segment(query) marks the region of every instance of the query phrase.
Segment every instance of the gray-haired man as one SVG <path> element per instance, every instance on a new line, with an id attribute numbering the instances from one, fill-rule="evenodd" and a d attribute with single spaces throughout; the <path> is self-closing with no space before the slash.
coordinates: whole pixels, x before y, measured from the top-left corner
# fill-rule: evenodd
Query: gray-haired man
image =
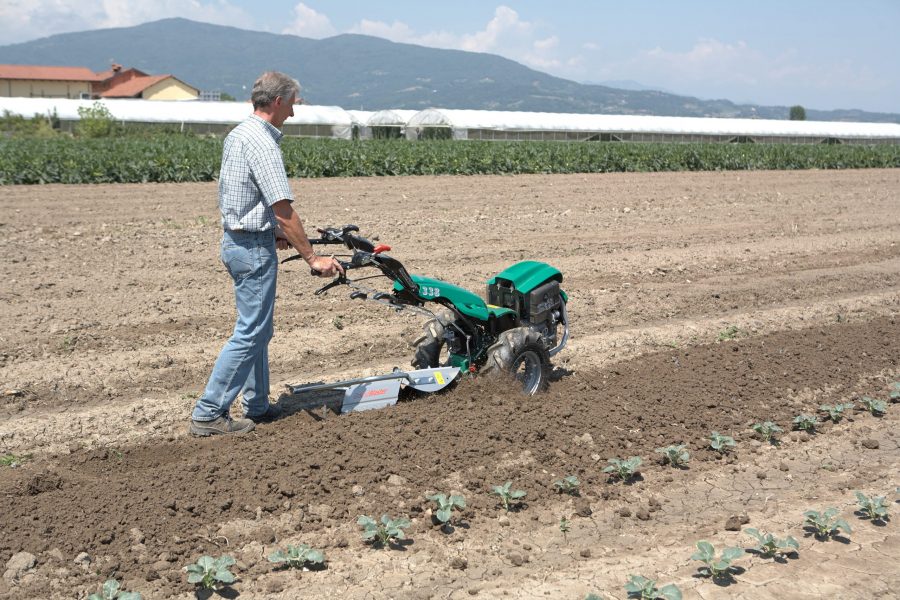
<path id="1" fill-rule="evenodd" d="M 219 355 L 205 389 L 195 405 L 189 430 L 196 436 L 250 432 L 258 422 L 275 420 L 281 413 L 280 406 L 269 402 L 269 370 L 267 348 L 272 335 L 277 266 L 276 247 L 282 249 L 293 245 L 311 267 L 327 277 L 342 269 L 333 258 L 318 256 L 313 251 L 297 213 L 292 208 L 293 197 L 288 182 L 279 145 L 283 135 L 280 128 L 293 111 L 299 89 L 297 81 L 281 73 L 266 72 L 255 82 L 251 97 L 254 113 L 231 132 L 225 139 L 219 182 L 219 203 L 224 231 L 221 246 L 221 258 L 234 283 L 237 317 L 233 333 Z M 243 396 L 244 419 L 232 419 L 228 411 L 239 393 Z"/>

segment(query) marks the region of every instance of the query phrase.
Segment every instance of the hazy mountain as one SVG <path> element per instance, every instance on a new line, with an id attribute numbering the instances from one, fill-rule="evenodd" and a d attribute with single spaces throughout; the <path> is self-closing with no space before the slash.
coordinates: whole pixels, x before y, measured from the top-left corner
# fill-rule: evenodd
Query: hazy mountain
<path id="1" fill-rule="evenodd" d="M 253 80 L 265 69 L 282 70 L 297 78 L 303 86 L 302 96 L 310 103 L 370 110 L 389 108 L 421 109 L 431 107 L 534 111 L 692 116 L 787 118 L 789 108 L 738 105 L 726 100 L 702 100 L 650 90 L 627 90 L 601 85 L 586 85 L 548 75 L 495 55 L 414 46 L 361 35 L 343 35 L 321 40 L 243 30 L 180 19 L 167 19 L 131 27 L 62 34 L 28 42 L 0 47 L 0 63 L 83 66 L 99 71 L 108 69 L 112 61 L 153 74 L 171 74 L 202 90 L 220 90 L 240 99 L 248 99 Z M 827 120 L 900 121 L 900 115 L 851 111 L 820 111 L 807 108 L 808 119 Z"/>
<path id="2" fill-rule="evenodd" d="M 586 85 L 597 85 L 624 90 L 637 91 L 660 91 L 666 93 L 672 93 L 665 89 L 657 86 L 651 86 L 632 80 L 608 80 L 604 81 L 586 81 L 580 82 Z"/>

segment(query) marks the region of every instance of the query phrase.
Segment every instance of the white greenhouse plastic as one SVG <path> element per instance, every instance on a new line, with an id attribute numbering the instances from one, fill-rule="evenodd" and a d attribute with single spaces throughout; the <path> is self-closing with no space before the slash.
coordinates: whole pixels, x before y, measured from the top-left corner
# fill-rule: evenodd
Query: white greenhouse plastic
<path id="1" fill-rule="evenodd" d="M 97 101 L 104 105 L 116 120 L 125 122 L 174 124 L 182 126 L 194 124 L 233 125 L 239 123 L 252 113 L 250 102 L 160 101 L 122 99 L 84 100 L 41 98 L 0 98 L 0 113 L 6 111 L 29 118 L 54 114 L 62 121 L 79 121 L 78 108 L 91 108 Z M 340 107 L 326 106 L 298 105 L 294 107 L 294 115 L 285 122 L 284 133 L 297 135 L 306 134 L 345 139 L 350 139 L 354 120 L 349 113 Z"/>
<path id="2" fill-rule="evenodd" d="M 496 111 L 437 109 L 426 109 L 409 119 L 407 137 L 414 140 L 425 128 L 449 128 L 454 139 L 467 139 L 471 137 L 470 132 L 483 130 L 512 132 L 534 132 L 652 134 L 690 136 L 724 136 L 861 139 L 873 140 L 886 139 L 900 140 L 900 124 L 884 123 L 834 122 L 717 118 L 672 117 L 626 115 L 606 115 Z"/>
<path id="3" fill-rule="evenodd" d="M 396 109 L 391 109 L 374 112 L 369 119 L 367 124 L 371 127 L 398 127 L 405 128 L 410 120 L 421 111 L 416 110 Z"/>
<path id="4" fill-rule="evenodd" d="M 374 113 L 373 111 L 351 110 L 346 111 L 350 116 L 353 122 L 353 127 L 356 128 L 358 139 L 371 139 L 371 131 L 368 125 L 368 121 Z"/>

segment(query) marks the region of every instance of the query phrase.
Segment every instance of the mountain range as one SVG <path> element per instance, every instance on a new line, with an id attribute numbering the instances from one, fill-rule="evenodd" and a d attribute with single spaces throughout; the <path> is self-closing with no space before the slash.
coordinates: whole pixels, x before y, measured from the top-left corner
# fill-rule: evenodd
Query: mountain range
<path id="1" fill-rule="evenodd" d="M 583 84 L 545 74 L 497 55 L 416 46 L 363 35 L 345 34 L 319 40 L 235 28 L 172 18 L 129 27 L 60 34 L 19 44 L 0 46 L 0 63 L 87 67 L 97 71 L 108 70 L 112 62 L 153 74 L 170 74 L 202 90 L 224 92 L 245 101 L 255 78 L 265 70 L 280 70 L 297 78 L 304 87 L 301 94 L 308 103 L 368 110 L 391 108 L 418 110 L 431 107 L 550 112 L 787 119 L 789 107 L 737 104 L 727 100 L 706 100 L 647 89 L 621 89 L 604 85 Z M 900 122 L 900 115 L 852 110 L 805 110 L 809 120 Z"/>

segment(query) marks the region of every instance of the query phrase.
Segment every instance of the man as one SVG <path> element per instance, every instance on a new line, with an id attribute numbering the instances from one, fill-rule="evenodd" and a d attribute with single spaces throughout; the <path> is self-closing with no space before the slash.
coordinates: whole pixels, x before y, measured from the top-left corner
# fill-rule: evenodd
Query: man
<path id="1" fill-rule="evenodd" d="M 256 423 L 272 421 L 281 415 L 281 407 L 269 402 L 269 370 L 267 348 L 273 333 L 273 317 L 278 260 L 275 249 L 295 248 L 311 267 L 327 278 L 342 270 L 338 261 L 314 253 L 297 213 L 292 208 L 293 197 L 288 182 L 279 145 L 283 135 L 280 129 L 286 119 L 292 115 L 299 88 L 297 81 L 281 73 L 265 72 L 254 84 L 251 96 L 254 113 L 231 132 L 225 139 L 219 182 L 219 204 L 224 232 L 221 244 L 221 258 L 234 283 L 237 317 L 233 333 L 218 357 L 206 387 L 193 409 L 190 432 L 198 436 L 244 433 L 253 430 Z M 232 420 L 228 411 L 240 392 L 245 418 Z"/>

